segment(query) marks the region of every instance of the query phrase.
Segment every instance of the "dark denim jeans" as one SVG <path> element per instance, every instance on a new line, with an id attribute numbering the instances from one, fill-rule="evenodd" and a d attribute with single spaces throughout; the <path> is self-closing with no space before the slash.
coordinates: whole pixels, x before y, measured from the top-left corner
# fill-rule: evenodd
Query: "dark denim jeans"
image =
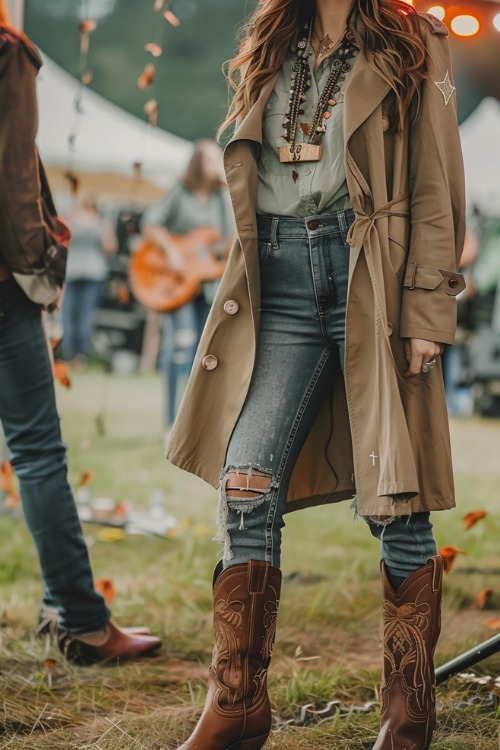
<path id="1" fill-rule="evenodd" d="M 68 482 L 66 448 L 62 440 L 51 365 L 39 308 L 29 300 L 12 279 L 0 283 L 0 417 L 13 468 L 18 478 L 24 516 L 37 548 L 44 586 L 44 604 L 57 610 L 62 618 L 61 626 L 71 632 L 93 631 L 104 627 L 109 618 L 109 612 L 101 595 L 95 592 L 87 548 L 82 533 L 71 488 Z"/>
<path id="2" fill-rule="evenodd" d="M 319 410 L 330 392 L 336 356 L 343 367 L 345 320 L 350 250 L 345 238 L 354 215 L 351 210 L 331 215 L 312 216 L 305 219 L 258 217 L 261 288 L 261 320 L 257 357 L 249 393 L 229 444 L 221 482 L 219 530 L 220 540 L 225 542 L 224 565 L 235 564 L 259 558 L 279 567 L 281 540 L 288 482 L 296 459 Z M 388 523 L 378 523 L 365 518 L 373 535 L 381 540 L 381 552 L 394 579 L 403 578 L 425 563 L 436 551 L 428 512 L 393 519 Z M 239 497 L 226 483 L 230 474 L 235 471 L 260 475 L 271 480 L 270 486 L 252 496 Z"/>

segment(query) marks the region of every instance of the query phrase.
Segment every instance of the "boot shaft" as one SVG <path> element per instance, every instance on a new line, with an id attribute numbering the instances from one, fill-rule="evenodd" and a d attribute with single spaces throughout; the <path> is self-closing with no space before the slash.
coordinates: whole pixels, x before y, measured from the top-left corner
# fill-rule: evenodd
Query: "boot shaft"
<path id="1" fill-rule="evenodd" d="M 424 671 L 428 672 L 428 679 L 434 679 L 433 657 L 441 627 L 441 609 L 443 562 L 441 557 L 435 556 L 425 565 L 413 572 L 395 592 L 387 577 L 384 564 L 381 565 L 383 596 L 384 636 L 385 650 L 391 673 L 396 669 L 406 673 L 411 682 L 415 678 L 419 684 Z"/>
<path id="2" fill-rule="evenodd" d="M 430 558 L 428 563 L 412 573 L 395 592 L 387 578 L 384 562 L 381 563 L 384 623 L 384 664 L 381 691 L 381 729 L 373 750 L 428 750 L 435 723 L 435 679 L 433 657 L 440 631 L 443 561 L 440 556 Z"/>
<path id="3" fill-rule="evenodd" d="M 267 672 L 273 648 L 281 584 L 281 571 L 262 561 L 250 561 L 244 564 L 231 566 L 224 571 L 219 563 L 214 574 L 213 592 L 215 644 L 208 682 L 208 691 L 203 712 L 193 733 L 179 750 L 258 750 L 265 744 L 271 728 L 271 712 L 267 688 Z"/>
<path id="4" fill-rule="evenodd" d="M 251 560 L 247 563 L 229 567 L 216 577 L 213 591 L 214 613 L 214 646 L 212 666 L 212 675 L 218 684 L 220 705 L 227 704 L 232 705 L 239 700 L 254 702 L 258 693 L 265 691 L 268 666 L 270 662 L 274 643 L 281 585 L 281 570 L 263 562 Z"/>

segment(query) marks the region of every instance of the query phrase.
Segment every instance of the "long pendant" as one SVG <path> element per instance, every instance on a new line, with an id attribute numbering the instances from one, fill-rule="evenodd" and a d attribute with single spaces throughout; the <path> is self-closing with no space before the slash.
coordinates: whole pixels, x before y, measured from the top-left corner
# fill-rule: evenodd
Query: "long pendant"
<path id="1" fill-rule="evenodd" d="M 278 147 L 279 157 L 279 161 L 283 163 L 294 162 L 320 161 L 322 154 L 322 146 L 308 143 L 298 143 Z"/>

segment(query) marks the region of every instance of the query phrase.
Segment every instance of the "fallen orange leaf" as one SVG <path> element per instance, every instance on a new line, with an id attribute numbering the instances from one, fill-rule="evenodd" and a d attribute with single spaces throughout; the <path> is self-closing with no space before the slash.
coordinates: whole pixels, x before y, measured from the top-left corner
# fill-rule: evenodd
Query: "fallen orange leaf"
<path id="1" fill-rule="evenodd" d="M 14 473 L 10 462 L 5 462 L 0 465 L 0 488 L 6 493 L 11 493 L 13 490 L 13 481 Z"/>
<path id="2" fill-rule="evenodd" d="M 479 609 L 482 609 L 486 608 L 488 602 L 493 592 L 491 589 L 483 588 L 478 594 L 476 598 L 476 602 Z"/>
<path id="3" fill-rule="evenodd" d="M 114 515 L 119 516 L 127 516 L 131 509 L 131 504 L 127 501 L 121 501 L 116 504 L 114 511 Z"/>
<path id="4" fill-rule="evenodd" d="M 86 485 L 95 477 L 95 473 L 92 471 L 84 471 L 81 475 L 81 476 L 76 486 L 76 488 L 78 488 Z"/>
<path id="5" fill-rule="evenodd" d="M 55 361 L 53 367 L 53 372 L 54 378 L 64 386 L 64 387 L 69 388 L 71 387 L 71 381 L 69 376 L 69 372 L 68 363 L 61 361 Z"/>
<path id="6" fill-rule="evenodd" d="M 494 619 L 490 619 L 483 621 L 483 624 L 493 629 L 500 629 L 500 618 L 492 618 Z"/>
<path id="7" fill-rule="evenodd" d="M 459 554 L 466 554 L 466 552 L 460 549 L 453 546 L 446 546 L 438 549 L 438 554 L 443 558 L 444 562 L 444 572 L 450 572 L 456 555 Z"/>
<path id="8" fill-rule="evenodd" d="M 116 593 L 113 580 L 108 578 L 104 578 L 102 579 L 97 579 L 95 582 L 95 587 L 96 591 L 100 592 L 105 600 L 107 604 L 111 604 L 115 597 Z"/>
<path id="9" fill-rule="evenodd" d="M 473 511 L 465 515 L 463 519 L 466 531 L 473 526 L 480 520 L 484 518 L 487 514 L 487 512 L 483 510 Z"/>

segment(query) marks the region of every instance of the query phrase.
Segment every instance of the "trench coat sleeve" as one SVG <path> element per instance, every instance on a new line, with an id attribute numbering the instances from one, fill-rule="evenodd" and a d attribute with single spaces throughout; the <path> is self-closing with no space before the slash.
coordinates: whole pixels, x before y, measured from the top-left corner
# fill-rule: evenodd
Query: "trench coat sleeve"
<path id="1" fill-rule="evenodd" d="M 41 166 L 35 142 L 38 120 L 37 115 L 36 78 L 41 61 L 36 50 L 25 40 L 9 29 L 0 28 L 0 98 L 1 102 L 0 127 L 0 258 L 21 284 L 29 296 L 40 296 L 33 301 L 49 305 L 57 296 L 62 279 L 54 278 L 50 270 L 58 250 L 46 220 L 47 208 L 43 201 L 41 181 Z"/>
<path id="2" fill-rule="evenodd" d="M 421 20 L 422 31 L 430 59 L 430 75 L 422 84 L 419 111 L 410 131 L 409 182 L 411 227 L 407 265 L 403 283 L 401 319 L 401 336 L 405 338 L 419 338 L 447 344 L 453 344 L 456 325 L 456 295 L 466 286 L 463 278 L 457 271 L 463 247 L 465 227 L 465 195 L 463 165 L 456 110 L 456 93 L 453 82 L 446 28 L 432 17 L 433 25 L 429 28 L 429 21 Z"/>

